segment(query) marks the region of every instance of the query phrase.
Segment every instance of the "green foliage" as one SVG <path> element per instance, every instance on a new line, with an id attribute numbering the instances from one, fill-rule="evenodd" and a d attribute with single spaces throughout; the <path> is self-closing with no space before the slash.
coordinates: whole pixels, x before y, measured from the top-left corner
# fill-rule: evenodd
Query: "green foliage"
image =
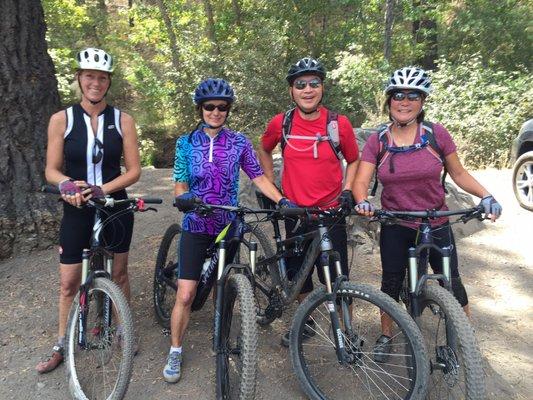
<path id="1" fill-rule="evenodd" d="M 528 74 L 521 72 L 511 72 L 484 68 L 479 55 L 456 66 L 443 60 L 439 64 L 439 70 L 433 74 L 434 92 L 428 99 L 428 119 L 442 123 L 449 130 L 457 144 L 461 155 L 466 165 L 476 168 L 489 166 L 504 167 L 508 166 L 509 153 L 512 141 L 516 136 L 522 123 L 533 115 L 533 78 Z"/>
<path id="2" fill-rule="evenodd" d="M 524 80 L 530 70 L 532 9 L 525 0 L 480 0 L 464 1 L 426 0 L 396 0 L 391 38 L 392 52 L 391 60 L 384 60 L 385 0 L 292 1 L 276 0 L 209 0 L 213 11 L 214 23 L 210 27 L 204 6 L 205 1 L 163 0 L 172 27 L 166 25 L 158 2 L 134 0 L 131 8 L 123 0 L 42 0 L 48 28 L 47 37 L 50 53 L 55 64 L 61 97 L 64 104 L 76 102 L 79 96 L 72 90 L 73 60 L 77 51 L 87 46 L 102 47 L 116 58 L 116 67 L 108 101 L 133 115 L 143 132 L 141 146 L 143 163 L 168 164 L 172 160 L 164 152 L 173 152 L 172 144 L 178 135 L 191 130 L 198 121 L 191 95 L 199 81 L 212 75 L 225 78 L 235 87 L 237 98 L 228 122 L 231 127 L 249 134 L 256 142 L 270 118 L 291 106 L 284 76 L 290 65 L 299 58 L 309 55 L 320 58 L 329 71 L 324 102 L 333 109 L 348 114 L 354 125 L 373 125 L 383 119 L 378 109 L 384 81 L 391 70 L 406 65 L 415 64 L 436 47 L 433 38 L 437 38 L 437 50 L 442 60 L 441 69 L 435 75 L 436 83 L 458 74 L 461 63 L 477 55 L 475 67 L 483 77 L 472 77 L 480 88 L 497 76 L 498 87 L 510 96 L 515 86 L 532 82 Z M 500 117 L 495 123 L 506 139 L 490 138 L 491 143 L 501 149 L 499 154 L 491 154 L 486 164 L 505 165 L 505 146 L 513 132 L 511 127 L 528 109 L 507 107 L 496 112 Z M 433 114 L 448 124 L 460 138 L 465 138 L 460 101 L 453 109 L 448 103 L 437 109 L 439 91 L 431 105 Z M 491 107 L 501 107 L 501 99 L 488 90 L 480 90 L 491 99 L 475 110 L 491 120 Z M 485 148 L 469 146 L 480 150 L 466 160 L 478 163 Z M 469 97 L 460 95 L 467 109 L 474 109 Z M 422 27 L 415 34 L 413 28 L 417 23 Z M 496 71 L 509 72 L 500 77 Z"/>

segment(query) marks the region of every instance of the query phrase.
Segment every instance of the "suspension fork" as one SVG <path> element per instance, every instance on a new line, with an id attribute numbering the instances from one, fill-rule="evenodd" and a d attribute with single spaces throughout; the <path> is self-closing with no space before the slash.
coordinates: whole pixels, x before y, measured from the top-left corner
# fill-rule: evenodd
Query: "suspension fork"
<path id="1" fill-rule="evenodd" d="M 329 266 L 330 258 L 331 256 L 335 264 L 336 272 L 341 276 L 340 258 L 337 252 L 333 251 L 333 245 L 329 236 L 328 230 L 325 226 L 321 225 L 318 230 L 322 238 L 320 246 L 321 250 L 319 258 L 319 267 L 322 268 L 325 280 L 327 296 L 326 297 L 326 304 L 330 317 L 335 344 L 336 352 L 339 363 L 344 364 L 350 360 L 350 355 L 346 352 L 344 336 L 342 332 L 339 316 L 335 305 L 336 303 L 336 292 L 338 285 L 335 285 L 335 290 L 333 290 Z M 343 312 L 343 316 L 349 314 Z M 338 278 L 336 282 L 340 282 Z"/>
<path id="2" fill-rule="evenodd" d="M 220 342 L 221 334 L 221 324 L 224 296 L 224 285 L 226 277 L 223 273 L 225 265 L 227 246 L 226 240 L 221 240 L 218 245 L 218 258 L 217 275 L 216 290 L 217 288 L 215 306 L 214 324 L 213 337 L 213 350 L 217 355 L 223 350 Z"/>
<path id="3" fill-rule="evenodd" d="M 82 253 L 82 271 L 81 284 L 79 290 L 79 311 L 77 324 L 78 326 L 78 334 L 77 339 L 78 345 L 82 348 L 86 348 L 87 344 L 86 332 L 88 308 L 89 277 L 90 258 L 91 252 L 89 249 L 84 249 Z"/>

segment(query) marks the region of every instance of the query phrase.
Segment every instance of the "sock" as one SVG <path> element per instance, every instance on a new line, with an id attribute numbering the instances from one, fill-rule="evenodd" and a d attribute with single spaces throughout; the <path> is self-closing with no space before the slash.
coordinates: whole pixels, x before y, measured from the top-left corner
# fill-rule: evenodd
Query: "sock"
<path id="1" fill-rule="evenodd" d="M 171 345 L 169 353 L 178 352 L 180 355 L 182 352 L 182 346 L 178 347 L 172 347 Z"/>
<path id="2" fill-rule="evenodd" d="M 58 338 L 57 345 L 60 347 L 64 347 L 65 341 L 65 336 L 63 336 Z"/>

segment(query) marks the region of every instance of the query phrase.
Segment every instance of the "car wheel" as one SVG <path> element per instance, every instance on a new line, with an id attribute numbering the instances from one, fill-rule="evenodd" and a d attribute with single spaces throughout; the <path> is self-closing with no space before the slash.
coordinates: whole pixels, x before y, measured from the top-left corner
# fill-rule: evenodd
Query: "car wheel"
<path id="1" fill-rule="evenodd" d="M 533 211 L 533 151 L 529 151 L 518 158 L 514 165 L 513 172 L 513 187 L 515 195 L 521 207 L 530 211 Z"/>

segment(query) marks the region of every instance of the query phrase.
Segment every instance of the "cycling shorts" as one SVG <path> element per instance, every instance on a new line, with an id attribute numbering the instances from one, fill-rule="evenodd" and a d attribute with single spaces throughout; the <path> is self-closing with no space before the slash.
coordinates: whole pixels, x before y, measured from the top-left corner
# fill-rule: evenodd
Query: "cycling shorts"
<path id="1" fill-rule="evenodd" d="M 76 208 L 64 202 L 64 211 L 60 229 L 60 263 L 65 264 L 79 264 L 82 260 L 82 250 L 90 247 L 90 243 L 96 210 L 91 207 Z M 126 208 L 128 206 L 117 206 L 110 209 L 103 209 L 106 214 L 104 221 L 104 228 L 101 237 L 101 242 L 106 249 L 114 253 L 123 253 L 128 252 L 130 247 L 132 236 L 134 221 L 133 213 L 131 212 L 124 214 L 115 219 L 114 217 L 117 212 Z M 113 195 L 114 199 L 121 199 L 126 198 L 126 192 L 119 192 Z"/>
<path id="2" fill-rule="evenodd" d="M 197 281 L 200 279 L 202 268 L 207 256 L 207 251 L 213 244 L 217 236 L 203 233 L 194 233 L 186 231 L 183 231 L 178 245 L 179 247 L 179 265 L 176 278 Z"/>

